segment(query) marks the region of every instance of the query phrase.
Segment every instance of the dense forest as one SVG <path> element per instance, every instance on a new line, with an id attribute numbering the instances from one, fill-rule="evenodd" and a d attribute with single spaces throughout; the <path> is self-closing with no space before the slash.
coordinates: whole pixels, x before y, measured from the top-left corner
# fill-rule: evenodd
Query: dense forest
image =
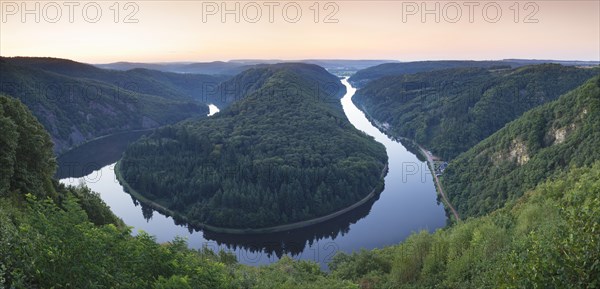
<path id="1" fill-rule="evenodd" d="M 519 199 L 485 216 L 472 218 L 431 234 L 424 231 L 412 235 L 400 244 L 370 251 L 362 251 L 351 254 L 339 253 L 329 265 L 331 271 L 329 277 L 351 280 L 362 288 L 597 288 L 599 284 L 600 268 L 597 263 L 600 258 L 599 235 L 600 221 L 600 161 L 590 167 L 572 168 L 556 177 L 539 185 Z"/>
<path id="2" fill-rule="evenodd" d="M 88 65 L 61 59 L 31 58 L 0 58 L 0 92 L 19 99 L 32 110 L 34 114 L 51 135 L 55 151 L 59 153 L 93 138 L 117 132 L 151 128 L 174 123 L 190 117 L 202 117 L 208 113 L 208 107 L 199 99 L 195 99 L 192 92 L 200 89 L 198 81 L 215 81 L 220 79 L 207 76 L 178 76 L 168 73 L 138 70 L 125 72 L 103 70 Z"/>
<path id="3" fill-rule="evenodd" d="M 320 270 L 318 264 L 284 258 L 274 265 L 257 268 L 239 265 L 235 256 L 224 252 L 215 253 L 209 249 L 189 250 L 185 239 L 177 239 L 165 244 L 157 244 L 153 237 L 141 232 L 135 236 L 131 236 L 131 229 L 127 227 L 114 215 L 97 194 L 84 187 L 66 187 L 51 179 L 55 169 L 55 164 L 49 135 L 26 107 L 16 99 L 0 95 L 0 146 L 1 176 L 0 183 L 0 288 L 138 288 L 143 289 L 184 288 L 212 289 L 233 288 L 358 288 L 349 281 L 328 277 Z"/>
<path id="4" fill-rule="evenodd" d="M 349 78 L 349 81 L 356 87 L 360 88 L 364 86 L 369 82 L 373 80 L 388 76 L 397 76 L 407 74 L 411 74 L 456 68 L 484 68 L 491 69 L 508 68 L 522 66 L 521 63 L 509 61 L 468 61 L 418 61 L 412 62 L 386 63 L 366 68 L 358 71 Z"/>
<path id="5" fill-rule="evenodd" d="M 234 255 L 223 252 L 215 253 L 207 249 L 189 250 L 183 238 L 160 244 L 143 232 L 135 236 L 110 211 L 98 196 L 84 187 L 66 187 L 50 179 L 54 165 L 49 136 L 26 108 L 16 100 L 0 96 L 0 127 L 11 128 L 13 133 L 0 135 L 2 147 L 23 148 L 2 151 L 3 177 L 0 189 L 0 288 L 197 288 L 201 289 L 230 288 L 439 288 L 594 288 L 598 286 L 599 261 L 600 199 L 600 161 L 583 168 L 572 168 L 541 184 L 517 200 L 486 216 L 472 218 L 431 234 L 424 232 L 414 234 L 400 244 L 370 251 L 362 251 L 349 254 L 339 253 L 330 264 L 330 273 L 323 273 L 316 263 L 292 260 L 288 256 L 269 266 L 251 267 L 238 264 Z M 29 159 L 30 154 L 41 158 Z"/>
<path id="6" fill-rule="evenodd" d="M 570 167 L 588 166 L 600 159 L 600 77 L 595 77 L 576 89 L 551 102 L 526 113 L 451 162 L 442 178 L 442 182 L 451 202 L 462 216 L 477 216 L 486 214 L 502 206 L 508 201 L 514 201 L 526 191 L 533 188 L 539 183 L 549 178 L 555 177 Z"/>
<path id="7" fill-rule="evenodd" d="M 260 79 L 261 86 L 248 91 L 245 97 L 208 119 L 187 122 L 159 129 L 146 138 L 142 138 L 127 149 L 119 165 L 119 169 L 125 181 L 140 194 L 186 218 L 190 222 L 232 228 L 259 228 L 296 222 L 326 215 L 351 205 L 364 198 L 382 183 L 382 174 L 387 158 L 384 147 L 362 132 L 354 128 L 346 118 L 339 102 L 344 90 L 337 78 L 316 65 L 302 64 L 279 64 L 245 71 L 234 79 Z M 318 89 L 336 83 L 336 90 Z"/>
<path id="8" fill-rule="evenodd" d="M 553 100 L 582 84 L 588 79 L 600 73 L 599 68 L 580 68 L 563 66 L 556 64 L 542 64 L 509 69 L 458 68 L 406 75 L 385 77 L 373 81 L 357 91 L 352 100 L 373 119 L 390 125 L 387 133 L 393 136 L 410 138 L 444 159 L 451 159 L 472 147 L 530 109 Z"/>

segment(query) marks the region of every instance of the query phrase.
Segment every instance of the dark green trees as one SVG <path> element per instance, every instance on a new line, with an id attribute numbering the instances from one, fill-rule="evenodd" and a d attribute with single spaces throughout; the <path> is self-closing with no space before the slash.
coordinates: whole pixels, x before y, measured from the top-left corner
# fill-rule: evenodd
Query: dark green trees
<path id="1" fill-rule="evenodd" d="M 244 98 L 232 104 L 215 116 L 206 120 L 192 121 L 161 129 L 131 145 L 120 162 L 122 176 L 138 193 L 184 216 L 191 221 L 224 227 L 243 228 L 257 228 L 296 222 L 322 216 L 348 206 L 367 196 L 380 183 L 382 171 L 387 159 L 383 146 L 353 127 L 345 117 L 338 100 L 344 90 L 338 79 L 318 66 L 303 64 L 281 64 L 248 70 L 235 78 L 241 80 L 237 87 L 245 87 L 242 80 L 254 79 L 261 85 L 242 90 Z"/>
<path id="2" fill-rule="evenodd" d="M 52 142 L 44 129 L 26 107 L 17 100 L 0 94 L 0 196 L 7 196 L 14 193 L 21 194 L 36 192 L 38 193 L 45 192 L 50 195 L 54 195 L 51 183 L 51 178 L 56 168 L 56 162 L 52 150 Z"/>
<path id="3" fill-rule="evenodd" d="M 544 103 L 551 101 L 582 84 L 588 79 L 599 73 L 598 69 L 569 67 L 553 64 L 543 64 L 510 69 L 459 68 L 407 75 L 384 77 L 370 82 L 353 97 L 353 101 L 373 118 L 381 123 L 386 122 L 390 125 L 389 133 L 395 136 L 411 138 L 444 159 L 451 159 L 470 148 L 525 112 Z"/>

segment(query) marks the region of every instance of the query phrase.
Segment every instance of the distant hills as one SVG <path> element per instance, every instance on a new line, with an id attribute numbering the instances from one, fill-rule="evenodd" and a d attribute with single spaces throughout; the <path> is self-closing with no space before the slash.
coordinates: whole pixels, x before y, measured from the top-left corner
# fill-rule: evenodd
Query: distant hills
<path id="1" fill-rule="evenodd" d="M 567 66 L 595 66 L 600 65 L 600 62 L 594 61 L 572 61 L 550 60 L 509 59 L 493 61 L 450 60 L 430 61 L 399 62 L 401 63 L 386 63 L 370 67 L 358 71 L 348 80 L 356 87 L 361 87 L 365 85 L 370 81 L 381 77 L 408 74 L 453 68 L 465 68 L 472 67 L 492 69 L 497 68 L 514 68 L 526 65 L 550 63 L 559 64 Z"/>
<path id="2" fill-rule="evenodd" d="M 524 64 L 559 64 L 567 66 L 596 66 L 600 65 L 600 61 L 591 61 L 569 60 L 558 60 L 544 59 L 546 60 L 538 59 L 505 59 L 502 61 Z"/>
<path id="3" fill-rule="evenodd" d="M 104 64 L 96 64 L 95 66 L 103 69 L 120 70 L 130 70 L 138 68 L 148 69 L 167 72 L 180 73 L 205 74 L 218 75 L 234 75 L 246 69 L 249 65 L 241 63 L 229 62 L 216 61 L 212 62 L 184 63 L 175 62 L 173 63 L 147 63 L 125 62 L 119 62 Z"/>
<path id="4" fill-rule="evenodd" d="M 398 137 L 406 137 L 414 140 L 444 159 L 451 159 L 470 148 L 528 110 L 550 101 L 582 84 L 588 79 L 600 73 L 600 68 L 580 68 L 555 64 L 543 64 L 520 67 L 514 69 L 484 68 L 457 68 L 418 73 L 384 77 L 371 81 L 358 91 L 352 100 L 376 121 L 389 124 L 388 134 Z"/>
<path id="5" fill-rule="evenodd" d="M 372 80 L 386 76 L 409 74 L 454 68 L 465 68 L 469 67 L 488 68 L 496 67 L 501 68 L 509 68 L 519 66 L 519 63 L 500 61 L 418 61 L 414 62 L 387 63 L 360 70 L 348 79 L 356 87 L 362 87 Z"/>
<path id="6" fill-rule="evenodd" d="M 215 85 L 225 78 L 205 75 L 185 75 L 146 70 L 118 71 L 103 70 L 93 66 L 64 59 L 46 58 L 0 58 L 0 92 L 21 100 L 33 113 L 49 132 L 55 145 L 54 150 L 59 153 L 91 139 L 116 132 L 154 128 L 163 125 L 177 122 L 190 117 L 202 117 L 208 113 L 208 106 L 202 102 L 202 87 L 206 82 Z"/>
<path id="7" fill-rule="evenodd" d="M 391 63 L 396 61 L 390 60 L 343 60 L 331 59 L 285 60 L 267 59 L 263 60 L 259 59 L 241 59 L 224 62 L 222 61 L 206 62 L 176 62 L 154 63 L 119 62 L 104 64 L 96 64 L 97 67 L 106 69 L 121 70 L 129 70 L 137 68 L 142 68 L 169 72 L 182 73 L 235 75 L 256 65 L 266 64 L 289 63 L 305 63 L 318 65 L 328 70 L 333 71 L 345 70 L 346 71 L 354 71 L 377 65 L 384 63 Z"/>

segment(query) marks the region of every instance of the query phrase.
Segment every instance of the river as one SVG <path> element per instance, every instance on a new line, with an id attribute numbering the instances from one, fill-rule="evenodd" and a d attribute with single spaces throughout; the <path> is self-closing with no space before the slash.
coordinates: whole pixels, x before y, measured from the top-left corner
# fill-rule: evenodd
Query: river
<path id="1" fill-rule="evenodd" d="M 190 248 L 200 248 L 205 246 L 214 250 L 224 249 L 233 252 L 241 263 L 251 265 L 267 264 L 275 261 L 285 254 L 297 259 L 317 261 L 325 270 L 327 264 L 338 251 L 351 252 L 363 249 L 371 249 L 399 243 L 412 233 L 424 230 L 432 231 L 446 225 L 446 217 L 443 207 L 437 198 L 432 176 L 425 161 L 419 160 L 415 155 L 374 127 L 365 116 L 350 100 L 356 90 L 345 79 L 341 82 L 346 86 L 347 92 L 341 101 L 345 114 L 354 126 L 372 136 L 386 147 L 389 160 L 389 171 L 385 179 L 385 187 L 379 196 L 352 211 L 326 222 L 300 229 L 280 233 L 261 235 L 230 235 L 193 229 L 183 224 L 176 224 L 172 218 L 153 211 L 143 205 L 126 193 L 115 177 L 114 166 L 128 143 L 140 137 L 143 133 L 127 133 L 105 138 L 84 145 L 60 157 L 57 177 L 63 183 L 72 185 L 85 184 L 100 195 L 116 215 L 123 219 L 126 224 L 132 227 L 134 235 L 142 230 L 156 237 L 157 242 L 167 242 L 178 236 L 187 238 Z M 209 116 L 218 112 L 218 108 L 211 104 Z"/>

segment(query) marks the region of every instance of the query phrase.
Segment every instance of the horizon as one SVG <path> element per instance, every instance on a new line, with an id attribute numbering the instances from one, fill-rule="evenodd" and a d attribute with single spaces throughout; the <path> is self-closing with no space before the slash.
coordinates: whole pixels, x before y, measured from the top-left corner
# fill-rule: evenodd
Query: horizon
<path id="1" fill-rule="evenodd" d="M 190 60 L 166 61 L 161 61 L 157 62 L 153 61 L 140 61 L 120 60 L 109 62 L 91 62 L 81 61 L 77 59 L 51 56 L 26 56 L 22 55 L 8 56 L 0 55 L 0 57 L 15 58 L 47 58 L 67 60 L 92 65 L 104 65 L 120 63 L 141 64 L 183 64 L 206 63 L 217 63 L 215 62 L 230 63 L 257 62 L 262 61 L 277 63 L 291 62 L 322 61 L 389 61 L 389 63 L 402 63 L 436 61 L 510 61 L 514 60 L 519 61 L 542 61 L 565 62 L 596 62 L 600 65 L 600 60 L 572 59 L 553 59 L 531 58 L 509 58 L 487 59 L 423 59 L 409 60 L 387 59 L 358 59 L 336 58 L 321 58 L 299 59 L 272 59 L 246 58 L 222 60 L 202 60 L 198 61 Z"/>
<path id="2" fill-rule="evenodd" d="M 344 60 L 396 60 L 404 62 L 434 60 L 480 60 L 531 59 L 539 60 L 576 59 L 582 61 L 600 61 L 600 3 L 596 1 L 497 1 L 454 2 L 448 1 L 380 1 L 368 2 L 363 0 L 345 1 L 256 1 L 172 1 L 167 5 L 160 1 L 105 2 L 50 1 L 2 2 L 0 14 L 0 56 L 33 56 L 71 59 L 80 62 L 98 64 L 121 62 L 138 62 L 142 63 L 231 61 L 240 59 L 283 60 L 339 59 Z"/>

